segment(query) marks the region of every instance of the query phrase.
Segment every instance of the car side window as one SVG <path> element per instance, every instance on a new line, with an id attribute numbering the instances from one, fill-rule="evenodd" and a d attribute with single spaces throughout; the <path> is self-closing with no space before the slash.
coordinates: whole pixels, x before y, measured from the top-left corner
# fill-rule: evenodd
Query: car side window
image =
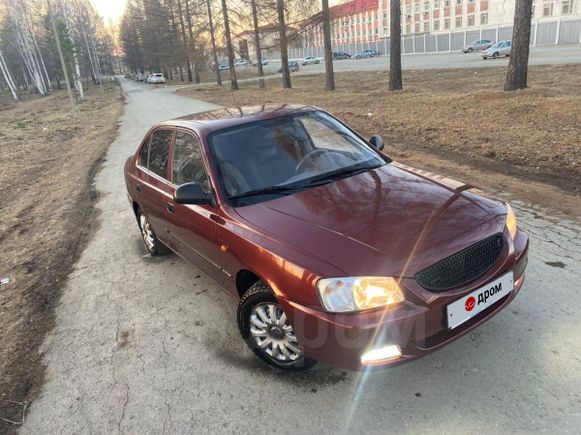
<path id="1" fill-rule="evenodd" d="M 196 182 L 200 184 L 205 191 L 211 191 L 211 186 L 204 165 L 198 140 L 192 135 L 186 132 L 178 131 L 175 139 L 173 157 L 173 183 L 179 185 L 190 182 Z"/>
<path id="2" fill-rule="evenodd" d="M 149 149 L 149 145 L 151 137 L 150 138 L 149 136 L 143 145 L 140 151 L 138 164 L 143 167 L 147 169 L 148 161 Z"/>
<path id="3" fill-rule="evenodd" d="M 158 175 L 164 178 L 168 179 L 167 170 L 167 166 L 169 158 L 169 149 L 173 132 L 172 130 L 158 130 L 153 133 L 151 139 L 149 147 L 149 158 L 148 169 Z"/>

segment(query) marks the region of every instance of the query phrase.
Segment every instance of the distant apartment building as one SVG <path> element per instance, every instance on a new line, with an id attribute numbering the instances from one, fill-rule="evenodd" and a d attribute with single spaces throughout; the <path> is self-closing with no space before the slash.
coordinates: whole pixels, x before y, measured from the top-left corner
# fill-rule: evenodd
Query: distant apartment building
<path id="1" fill-rule="evenodd" d="M 461 30 L 470 30 L 474 28 L 513 25 L 515 0 L 402 0 L 402 34 L 434 33 Z M 581 0 L 533 0 L 533 21 L 540 21 L 564 17 L 579 17 L 581 13 L 580 4 Z M 388 0 L 383 3 L 390 3 Z M 389 5 L 387 9 L 389 14 Z"/>
<path id="2" fill-rule="evenodd" d="M 278 53 L 279 47 L 279 29 L 278 24 L 269 24 L 258 27 L 262 55 L 267 59 L 271 53 Z M 255 38 L 254 29 L 245 30 L 238 34 L 233 35 L 233 42 L 236 50 L 240 58 L 251 60 L 256 59 Z M 300 45 L 300 36 L 297 28 L 291 26 L 287 26 L 287 31 L 288 45 L 290 49 L 294 48 Z"/>
<path id="3" fill-rule="evenodd" d="M 433 34 L 475 30 L 481 28 L 489 28 L 497 26 L 511 26 L 513 22 L 515 0 L 401 0 L 401 20 L 402 36 L 421 34 Z M 390 0 L 352 0 L 330 7 L 332 44 L 336 46 L 371 43 L 389 36 L 390 8 Z M 541 23 L 557 19 L 581 19 L 581 0 L 533 0 L 533 22 Z M 321 12 L 300 24 L 304 47 L 323 47 L 323 30 Z"/>
<path id="4" fill-rule="evenodd" d="M 352 0 L 330 7 L 331 29 L 331 37 L 333 45 L 338 45 L 374 41 L 380 36 L 380 25 L 379 0 Z M 305 46 L 319 47 L 323 47 L 323 36 L 322 13 L 319 13 L 303 22 L 301 26 L 303 41 Z"/>

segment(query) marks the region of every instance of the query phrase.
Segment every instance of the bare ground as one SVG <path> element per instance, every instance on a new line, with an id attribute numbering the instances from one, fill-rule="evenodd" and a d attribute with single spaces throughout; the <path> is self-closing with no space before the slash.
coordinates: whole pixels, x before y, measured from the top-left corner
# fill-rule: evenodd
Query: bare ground
<path id="1" fill-rule="evenodd" d="M 581 193 L 581 66 L 534 66 L 530 68 L 528 90 L 508 93 L 502 91 L 506 68 L 498 67 L 473 70 L 467 69 L 404 71 L 404 91 L 392 93 L 387 92 L 387 72 L 336 73 L 337 92 L 324 92 L 324 75 L 293 77 L 293 90 L 281 90 L 278 81 L 267 81 L 267 90 L 259 90 L 256 83 L 241 83 L 239 92 L 231 92 L 228 87 L 206 86 L 183 88 L 177 93 L 227 106 L 251 105 L 269 103 L 296 103 L 317 105 L 334 114 L 364 135 L 381 134 L 387 142 L 386 152 L 398 160 L 420 167 L 441 170 L 489 189 L 505 189 L 523 198 L 555 208 L 571 215 L 581 216 L 579 197 Z"/>
<path id="2" fill-rule="evenodd" d="M 119 86 L 115 84 L 108 84 L 103 94 L 96 88 L 90 88 L 86 99 L 78 105 L 76 115 L 71 115 L 65 92 L 56 92 L 48 97 L 30 99 L 0 112 L 0 154 L 4 163 L 0 176 L 0 243 L 2 255 L 0 259 L 0 277 L 9 277 L 10 283 L 0 286 L 0 329 L 1 333 L 0 360 L 0 433 L 13 432 L 22 420 L 27 404 L 34 396 L 42 382 L 44 370 L 38 350 L 46 331 L 51 330 L 54 322 L 52 309 L 57 304 L 61 287 L 84 244 L 94 228 L 94 205 L 96 193 L 92 186 L 92 180 L 117 129 L 117 121 L 122 112 L 123 102 Z"/>

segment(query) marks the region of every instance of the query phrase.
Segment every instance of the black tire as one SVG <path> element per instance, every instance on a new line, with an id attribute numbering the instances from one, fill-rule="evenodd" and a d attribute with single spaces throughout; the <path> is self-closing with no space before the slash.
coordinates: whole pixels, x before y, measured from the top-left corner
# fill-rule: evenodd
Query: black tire
<path id="1" fill-rule="evenodd" d="M 467 53 L 472 53 L 473 52 L 473 48 L 471 46 L 469 49 L 468 47 Z"/>
<path id="2" fill-rule="evenodd" d="M 496 59 L 499 57 L 499 53 L 498 52 L 494 52 L 492 56 L 495 60 Z"/>
<path id="3" fill-rule="evenodd" d="M 140 208 L 137 208 L 136 215 L 138 224 L 144 245 L 146 249 L 151 256 L 160 256 L 167 255 L 170 251 L 163 243 L 159 241 L 153 229 L 149 224 L 147 218 Z M 145 219 L 145 223 L 149 226 L 149 230 L 151 233 L 152 239 L 150 244 L 146 240 L 146 236 L 142 227 L 143 223 L 143 219 Z"/>
<path id="4" fill-rule="evenodd" d="M 274 303 L 282 309 L 278 303 L 270 287 L 262 281 L 258 281 L 248 289 L 239 302 L 237 313 L 237 321 L 240 333 L 248 346 L 253 351 L 255 355 L 268 364 L 282 370 L 293 371 L 304 371 L 309 369 L 316 365 L 317 361 L 302 355 L 297 359 L 293 361 L 284 362 L 274 358 L 261 348 L 252 336 L 250 332 L 250 318 L 253 307 L 266 303 Z"/>

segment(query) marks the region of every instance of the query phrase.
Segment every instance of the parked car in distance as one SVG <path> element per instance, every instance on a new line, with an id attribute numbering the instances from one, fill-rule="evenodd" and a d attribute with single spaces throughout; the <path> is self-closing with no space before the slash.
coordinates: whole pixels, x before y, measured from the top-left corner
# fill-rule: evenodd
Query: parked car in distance
<path id="1" fill-rule="evenodd" d="M 310 368 L 318 361 L 349 369 L 398 364 L 420 358 L 460 338 L 508 306 L 522 288 L 527 261 L 528 237 L 518 226 L 515 215 L 507 203 L 482 194 L 472 186 L 394 162 L 380 151 L 385 146 L 378 135 L 366 140 L 330 114 L 312 106 L 264 105 L 193 114 L 155 125 L 123 166 L 129 201 L 147 250 L 153 256 L 173 251 L 207 275 L 239 303 L 236 318 L 241 337 L 258 357 L 278 368 L 298 371 Z M 502 328 L 506 334 L 519 334 L 505 318 Z M 510 350 L 498 348 L 507 342 L 500 340 L 491 348 L 501 356 Z M 494 342 L 496 327 L 479 331 Z M 207 298 L 201 304 L 223 299 Z M 214 352 L 224 351 L 217 342 Z"/>
<path id="2" fill-rule="evenodd" d="M 269 60 L 267 59 L 262 59 L 261 63 L 262 63 L 263 66 L 269 64 Z M 258 61 L 256 60 L 252 62 L 253 67 L 258 65 Z"/>
<path id="3" fill-rule="evenodd" d="M 493 45 L 493 41 L 492 41 L 485 39 L 480 39 L 482 40 L 477 40 L 472 42 L 464 47 L 462 50 L 465 53 L 470 53 L 474 51 L 481 51 L 486 49 Z"/>
<path id="4" fill-rule="evenodd" d="M 229 64 L 219 64 L 218 69 L 221 71 L 225 70 L 229 70 Z"/>
<path id="5" fill-rule="evenodd" d="M 240 59 L 234 63 L 235 68 L 236 67 L 249 65 L 248 64 L 248 62 L 244 59 Z"/>
<path id="6" fill-rule="evenodd" d="M 288 63 L 290 72 L 298 72 L 300 68 L 299 67 L 299 63 L 296 61 L 289 61 Z M 279 73 L 282 73 L 282 65 L 278 70 Z"/>
<path id="7" fill-rule="evenodd" d="M 503 40 L 505 41 L 500 41 L 494 44 L 490 47 L 486 49 L 481 52 L 481 57 L 485 60 L 490 57 L 495 59 L 501 56 L 509 56 L 511 51 L 512 41 L 510 40 Z"/>
<path id="8" fill-rule="evenodd" d="M 302 64 L 303 66 L 308 65 L 316 64 L 320 64 L 320 59 L 313 56 L 308 56 L 303 59 Z"/>
<path id="9" fill-rule="evenodd" d="M 161 73 L 155 73 L 149 76 L 149 83 L 154 84 L 165 84 L 166 82 L 166 80 L 163 74 Z"/>
<path id="10" fill-rule="evenodd" d="M 124 76 L 124 78 L 131 78 L 131 74 L 129 73 L 125 73 Z"/>
<path id="11" fill-rule="evenodd" d="M 379 53 L 374 49 L 367 49 L 362 51 L 355 56 L 357 59 L 366 58 L 371 58 L 379 55 Z"/>
<path id="12" fill-rule="evenodd" d="M 342 51 L 337 51 L 339 52 L 333 52 L 332 55 L 333 59 L 336 60 L 350 59 L 351 57 L 351 55 L 347 53 Z"/>

